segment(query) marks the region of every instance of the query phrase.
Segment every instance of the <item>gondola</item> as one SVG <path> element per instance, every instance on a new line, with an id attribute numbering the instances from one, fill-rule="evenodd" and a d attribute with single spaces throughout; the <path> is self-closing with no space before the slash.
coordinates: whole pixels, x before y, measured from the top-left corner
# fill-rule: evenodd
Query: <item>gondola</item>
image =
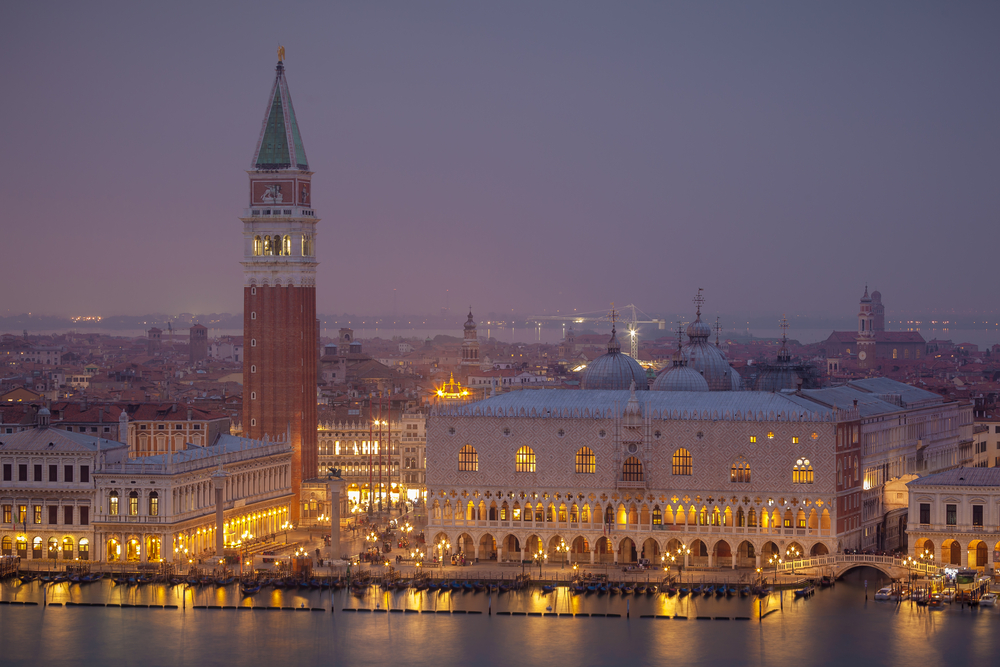
<path id="1" fill-rule="evenodd" d="M 464 581 L 466 582 L 463 582 L 462 587 L 465 592 L 470 592 L 474 590 L 474 586 L 468 581 Z"/>
<path id="2" fill-rule="evenodd" d="M 261 587 L 260 583 L 253 583 L 251 584 L 245 584 L 241 585 L 241 593 L 245 596 L 252 595 L 260 591 Z"/>
<path id="3" fill-rule="evenodd" d="M 702 593 L 704 597 L 710 597 L 715 591 L 715 585 L 709 585 L 703 588 Z"/>
<path id="4" fill-rule="evenodd" d="M 632 584 L 626 584 L 622 589 L 622 593 L 626 595 L 632 595 L 635 591 L 635 586 Z"/>
<path id="5" fill-rule="evenodd" d="M 486 587 L 482 582 L 478 581 L 477 581 L 473 583 L 473 588 L 474 588 L 476 592 L 480 592 L 484 591 Z"/>
<path id="6" fill-rule="evenodd" d="M 702 594 L 703 590 L 703 585 L 699 585 L 691 589 L 690 593 L 693 595 L 698 595 Z"/>
<path id="7" fill-rule="evenodd" d="M 612 594 L 617 594 L 621 593 L 621 587 L 617 584 L 616 583 L 612 583 L 609 587 L 609 592 Z"/>
<path id="8" fill-rule="evenodd" d="M 658 589 L 656 585 L 648 585 L 647 587 L 646 585 L 645 593 L 647 596 L 654 595 L 658 592 Z"/>
<path id="9" fill-rule="evenodd" d="M 731 597 L 736 595 L 738 592 L 737 588 L 731 585 L 727 587 L 726 592 L 727 597 Z"/>
<path id="10" fill-rule="evenodd" d="M 823 575 L 820 580 L 820 586 L 824 588 L 828 587 L 832 587 L 835 583 L 834 578 L 828 575 Z"/>
<path id="11" fill-rule="evenodd" d="M 749 586 L 744 586 L 744 587 L 740 589 L 740 597 L 744 598 L 749 596 L 751 592 L 751 590 Z"/>
<path id="12" fill-rule="evenodd" d="M 727 587 L 723 585 L 720 585 L 716 587 L 715 594 L 716 597 L 722 597 L 726 595 L 726 589 Z"/>
<path id="13" fill-rule="evenodd" d="M 678 593 L 678 589 L 676 587 L 672 586 L 668 586 L 665 591 L 668 596 L 668 597 L 672 597 Z"/>
<path id="14" fill-rule="evenodd" d="M 801 589 L 795 590 L 794 593 L 795 598 L 805 598 L 811 596 L 815 590 L 815 586 L 810 585 Z"/>
<path id="15" fill-rule="evenodd" d="M 678 593 L 680 597 L 684 597 L 688 595 L 690 593 L 689 589 L 685 587 L 682 587 L 678 589 Z"/>
<path id="16" fill-rule="evenodd" d="M 542 588 L 543 593 L 547 594 L 552 592 L 555 591 L 554 586 L 548 585 L 543 585 Z"/>

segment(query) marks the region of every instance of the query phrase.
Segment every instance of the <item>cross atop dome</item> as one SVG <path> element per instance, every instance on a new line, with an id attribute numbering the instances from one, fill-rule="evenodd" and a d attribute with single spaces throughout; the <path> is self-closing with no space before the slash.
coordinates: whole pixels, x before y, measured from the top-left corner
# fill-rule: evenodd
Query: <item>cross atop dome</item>
<path id="1" fill-rule="evenodd" d="M 696 314 L 700 319 L 700 314 L 701 308 L 705 301 L 705 299 L 702 293 L 704 288 L 699 288 L 696 296 L 691 301 L 696 305 Z"/>

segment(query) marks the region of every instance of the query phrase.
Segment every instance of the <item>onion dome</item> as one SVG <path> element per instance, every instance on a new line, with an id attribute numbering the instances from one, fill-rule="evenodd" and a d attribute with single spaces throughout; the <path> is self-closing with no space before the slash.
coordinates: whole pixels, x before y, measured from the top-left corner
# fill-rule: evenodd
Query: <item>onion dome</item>
<path id="1" fill-rule="evenodd" d="M 608 346 L 608 352 L 594 360 L 584 369 L 581 380 L 581 388 L 588 390 L 627 390 L 634 383 L 638 390 L 645 390 L 649 389 L 646 377 L 646 372 L 638 362 L 628 355 L 622 354 L 614 327 Z"/>
<path id="2" fill-rule="evenodd" d="M 467 320 L 464 326 L 464 330 L 476 330 L 476 323 L 474 322 L 472 310 L 470 309 Z"/>
<path id="3" fill-rule="evenodd" d="M 697 371 L 688 367 L 682 353 L 680 339 L 678 339 L 678 349 L 673 356 L 672 367 L 661 373 L 652 384 L 651 391 L 683 391 L 708 392 L 710 388 L 704 377 Z"/>
<path id="4" fill-rule="evenodd" d="M 710 390 L 708 383 L 702 375 L 693 369 L 685 365 L 672 367 L 658 376 L 651 389 L 655 391 L 681 391 L 706 392 Z"/>
<path id="5" fill-rule="evenodd" d="M 732 387 L 732 381 L 730 377 L 732 371 L 727 360 L 721 350 L 708 341 L 711 331 L 709 326 L 701 322 L 700 317 L 688 327 L 689 343 L 683 348 L 682 355 L 687 366 L 701 374 L 708 384 L 711 391 L 729 391 Z"/>

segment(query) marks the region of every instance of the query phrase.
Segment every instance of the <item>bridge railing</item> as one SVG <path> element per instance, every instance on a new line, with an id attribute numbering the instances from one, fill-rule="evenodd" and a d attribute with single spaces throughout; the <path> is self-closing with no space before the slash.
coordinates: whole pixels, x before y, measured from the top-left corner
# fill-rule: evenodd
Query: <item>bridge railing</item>
<path id="1" fill-rule="evenodd" d="M 778 564 L 777 572 L 787 572 L 818 567 L 826 567 L 847 564 L 867 564 L 887 566 L 916 573 L 932 575 L 936 573 L 938 569 L 936 565 L 924 562 L 908 563 L 903 559 L 892 556 L 884 556 L 860 554 L 838 554 L 791 560 Z"/>

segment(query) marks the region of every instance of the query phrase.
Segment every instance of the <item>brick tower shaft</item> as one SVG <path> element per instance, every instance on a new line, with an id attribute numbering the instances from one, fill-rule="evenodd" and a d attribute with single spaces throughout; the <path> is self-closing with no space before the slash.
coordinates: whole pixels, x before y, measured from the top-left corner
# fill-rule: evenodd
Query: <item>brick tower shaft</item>
<path id="1" fill-rule="evenodd" d="M 317 263 L 315 256 L 316 219 L 311 200 L 311 175 L 284 74 L 283 62 L 278 63 L 263 126 L 250 170 L 249 205 L 243 215 L 244 257 L 244 359 L 243 430 L 250 438 L 288 439 L 293 447 L 292 486 L 297 499 L 290 511 L 294 522 L 300 517 L 301 482 L 318 475 L 317 430 L 317 398 L 318 330 L 316 320 L 315 276 Z"/>

